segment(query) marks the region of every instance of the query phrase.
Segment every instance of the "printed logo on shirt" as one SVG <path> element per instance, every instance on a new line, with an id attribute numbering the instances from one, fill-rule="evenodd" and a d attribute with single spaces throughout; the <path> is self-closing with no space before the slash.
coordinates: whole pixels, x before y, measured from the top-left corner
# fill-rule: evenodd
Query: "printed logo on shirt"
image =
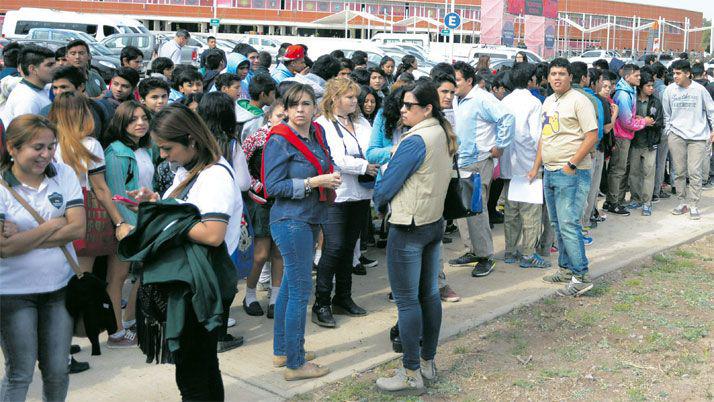
<path id="1" fill-rule="evenodd" d="M 58 209 L 62 208 L 63 202 L 63 196 L 56 192 L 54 192 L 48 196 L 48 199 L 53 206 Z"/>
<path id="2" fill-rule="evenodd" d="M 96 79 L 95 80 L 95 84 L 100 87 L 101 87 L 101 83 L 100 80 Z"/>
<path id="3" fill-rule="evenodd" d="M 672 96 L 672 108 L 682 109 L 686 108 L 687 109 L 692 109 L 696 107 L 697 101 L 689 94 L 684 94 L 680 95 L 676 94 Z"/>
<path id="4" fill-rule="evenodd" d="M 549 137 L 554 135 L 560 132 L 559 116 L 559 112 L 554 112 L 552 116 L 548 116 L 547 113 L 543 113 L 542 122 L 543 125 L 542 134 L 543 137 Z"/>

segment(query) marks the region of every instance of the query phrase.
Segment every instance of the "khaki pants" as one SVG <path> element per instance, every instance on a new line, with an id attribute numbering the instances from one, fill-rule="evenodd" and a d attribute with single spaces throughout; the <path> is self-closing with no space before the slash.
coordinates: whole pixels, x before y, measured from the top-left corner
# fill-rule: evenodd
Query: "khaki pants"
<path id="1" fill-rule="evenodd" d="M 584 227 L 591 227 L 590 218 L 597 204 L 597 198 L 599 191 L 604 163 L 604 153 L 596 150 L 592 159 L 593 163 L 591 181 L 591 185 L 588 196 L 587 201 L 581 221 L 581 225 Z"/>
<path id="2" fill-rule="evenodd" d="M 515 254 L 520 251 L 522 255 L 529 256 L 535 253 L 535 249 L 541 232 L 541 222 L 542 208 L 541 204 L 532 204 L 528 203 L 511 201 L 506 196 L 504 218 L 505 250 L 507 254 Z M 504 192 L 508 193 L 508 187 L 506 187 Z M 522 245 L 521 249 L 519 250 L 519 243 Z"/>
<path id="3" fill-rule="evenodd" d="M 686 140 L 671 132 L 668 137 L 668 142 L 675 172 L 674 184 L 677 191 L 677 197 L 680 203 L 685 203 L 690 207 L 696 207 L 700 199 L 702 186 L 702 163 L 705 158 L 707 144 L 707 140 Z M 689 179 L 689 185 L 687 186 L 686 182 L 687 176 Z"/>
<path id="4" fill-rule="evenodd" d="M 488 207 L 487 209 L 490 185 L 492 180 L 494 166 L 494 162 L 492 157 L 461 169 L 465 171 L 478 172 L 481 178 L 481 187 L 482 203 L 483 213 L 466 218 L 455 220 L 465 247 L 477 257 L 485 258 L 489 258 L 493 256 L 493 243 L 489 220 Z"/>
<path id="5" fill-rule="evenodd" d="M 611 204 L 616 205 L 620 205 L 624 204 L 626 188 L 626 173 L 631 140 L 616 138 L 609 164 L 608 181 L 608 188 L 607 201 Z"/>
<path id="6" fill-rule="evenodd" d="M 652 190 L 654 187 L 656 160 L 657 150 L 651 149 L 646 148 L 630 148 L 630 162 L 629 183 L 631 195 L 631 200 L 643 204 L 649 204 L 652 199 Z"/>

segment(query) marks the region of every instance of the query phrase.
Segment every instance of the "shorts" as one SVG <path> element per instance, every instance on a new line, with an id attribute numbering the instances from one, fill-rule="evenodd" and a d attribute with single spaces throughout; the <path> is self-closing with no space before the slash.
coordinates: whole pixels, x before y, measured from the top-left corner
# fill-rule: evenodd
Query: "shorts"
<path id="1" fill-rule="evenodd" d="M 252 225 L 255 238 L 262 238 L 271 237 L 270 226 L 269 227 L 270 219 L 270 211 L 273 203 L 263 204 L 259 204 L 251 199 L 247 199 L 246 202 L 250 221 Z"/>

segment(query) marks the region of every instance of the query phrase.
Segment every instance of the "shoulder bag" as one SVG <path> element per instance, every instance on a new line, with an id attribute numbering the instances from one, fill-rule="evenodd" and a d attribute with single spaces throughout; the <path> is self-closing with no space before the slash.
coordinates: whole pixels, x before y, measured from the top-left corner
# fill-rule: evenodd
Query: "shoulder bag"
<path id="1" fill-rule="evenodd" d="M 482 210 L 481 179 L 479 173 L 473 173 L 470 177 L 462 178 L 459 171 L 457 161 L 457 154 L 455 154 L 453 160 L 453 168 L 456 172 L 456 177 L 451 177 L 448 188 L 444 204 L 443 218 L 447 220 L 452 219 L 458 219 L 480 214 Z"/>

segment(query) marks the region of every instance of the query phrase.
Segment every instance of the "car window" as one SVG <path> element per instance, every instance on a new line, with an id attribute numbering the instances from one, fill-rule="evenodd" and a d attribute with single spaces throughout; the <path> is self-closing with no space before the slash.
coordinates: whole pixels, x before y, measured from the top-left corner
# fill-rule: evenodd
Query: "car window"
<path id="1" fill-rule="evenodd" d="M 250 38 L 249 41 L 250 44 L 253 45 L 259 45 L 260 43 L 259 39 L 255 38 Z"/>
<path id="2" fill-rule="evenodd" d="M 124 47 L 122 39 L 124 38 L 122 37 L 117 37 L 104 42 L 104 45 L 109 48 L 120 48 Z"/>
<path id="3" fill-rule="evenodd" d="M 273 41 L 263 39 L 261 42 L 261 45 L 264 46 L 272 47 L 276 47 Z"/>
<path id="4" fill-rule="evenodd" d="M 103 33 L 105 37 L 114 34 L 118 33 L 116 29 L 113 27 L 108 25 L 104 25 L 103 28 Z"/>
<path id="5" fill-rule="evenodd" d="M 33 31 L 32 39 L 46 40 L 49 39 L 49 31 L 45 30 L 39 30 L 37 31 Z"/>
<path id="6" fill-rule="evenodd" d="M 134 46 L 141 49 L 150 47 L 150 37 L 146 36 L 138 36 L 133 38 Z"/>
<path id="7" fill-rule="evenodd" d="M 583 53 L 581 57 L 598 57 L 600 56 L 600 52 L 596 51 L 589 51 L 584 53 Z"/>
<path id="8" fill-rule="evenodd" d="M 535 55 L 528 53 L 526 53 L 527 58 L 529 62 L 535 63 L 539 63 L 539 61 L 535 56 Z"/>

